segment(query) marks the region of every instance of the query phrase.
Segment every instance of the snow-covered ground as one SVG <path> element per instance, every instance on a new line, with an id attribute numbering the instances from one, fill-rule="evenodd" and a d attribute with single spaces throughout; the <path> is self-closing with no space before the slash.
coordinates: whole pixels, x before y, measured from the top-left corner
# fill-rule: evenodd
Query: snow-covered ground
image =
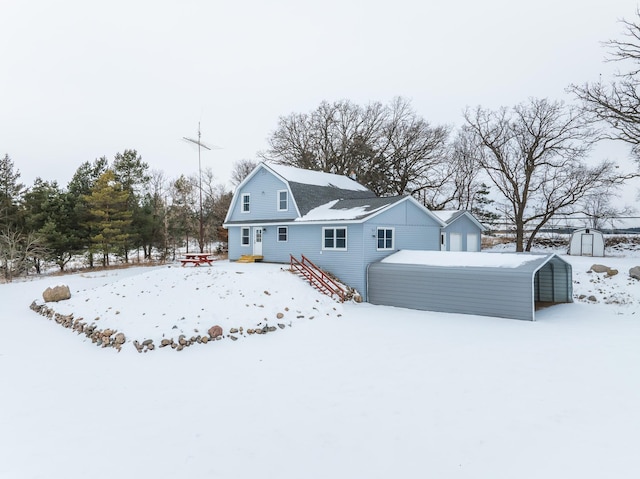
<path id="1" fill-rule="evenodd" d="M 564 257 L 573 265 L 575 302 L 538 311 L 536 322 L 416 311 L 357 303 L 338 304 L 314 291 L 280 265 L 218 262 L 212 267 L 142 267 L 44 278 L 0 285 L 0 479 L 116 477 L 255 478 L 635 478 L 640 477 L 640 283 L 628 277 L 629 268 L 640 264 L 640 251 L 603 258 Z M 56 311 L 125 333 L 128 339 L 121 351 L 97 347 L 85 336 L 64 328 L 29 309 L 46 287 L 62 283 L 70 285 L 72 299 L 51 305 Z M 163 339 L 203 335 L 213 325 L 244 329 L 230 337 L 177 351 L 167 347 L 139 354 L 130 342 L 152 339 L 157 347 Z M 594 262 L 618 269 L 616 276 L 587 272 Z M 247 334 L 247 329 L 276 325 L 274 333 Z"/>

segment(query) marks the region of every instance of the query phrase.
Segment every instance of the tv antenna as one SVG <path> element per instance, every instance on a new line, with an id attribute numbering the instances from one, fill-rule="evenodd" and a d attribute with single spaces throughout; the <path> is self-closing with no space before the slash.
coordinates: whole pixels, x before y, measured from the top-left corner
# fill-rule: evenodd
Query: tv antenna
<path id="1" fill-rule="evenodd" d="M 204 229 L 203 212 L 202 189 L 202 179 L 201 156 L 201 149 L 203 148 L 207 150 L 220 149 L 220 147 L 207 145 L 201 141 L 201 137 L 200 122 L 198 122 L 197 140 L 189 137 L 183 137 L 184 140 L 198 146 L 198 161 L 199 183 L 199 243 L 200 253 L 204 253 Z M 188 250 L 188 243 L 187 245 L 187 252 Z"/>

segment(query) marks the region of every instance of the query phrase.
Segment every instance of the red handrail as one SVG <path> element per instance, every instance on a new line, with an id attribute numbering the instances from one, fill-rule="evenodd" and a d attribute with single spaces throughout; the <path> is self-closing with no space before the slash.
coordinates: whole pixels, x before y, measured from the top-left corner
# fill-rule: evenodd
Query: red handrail
<path id="1" fill-rule="evenodd" d="M 301 255 L 302 261 L 300 261 L 292 255 L 290 255 L 291 269 L 299 271 L 304 276 L 309 279 L 310 284 L 314 284 L 313 280 L 316 281 L 315 287 L 322 288 L 331 295 L 336 294 L 343 303 L 346 299 L 346 293 L 342 287 L 334 280 L 307 258 L 303 255 Z"/>

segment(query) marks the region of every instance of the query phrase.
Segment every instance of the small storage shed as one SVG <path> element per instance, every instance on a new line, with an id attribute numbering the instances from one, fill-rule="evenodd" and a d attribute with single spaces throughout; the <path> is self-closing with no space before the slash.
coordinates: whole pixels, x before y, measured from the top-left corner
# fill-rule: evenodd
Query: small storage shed
<path id="1" fill-rule="evenodd" d="M 590 228 L 584 228 L 576 230 L 572 233 L 569 250 L 569 254 L 575 256 L 592 256 L 601 257 L 605 256 L 605 246 L 603 233 L 597 230 Z"/>
<path id="2" fill-rule="evenodd" d="M 402 250 L 370 265 L 367 271 L 367 283 L 368 301 L 373 304 L 394 306 L 422 310 L 481 315 L 535 321 L 535 309 L 553 304 L 572 302 L 572 266 L 555 254 L 414 251 Z"/>

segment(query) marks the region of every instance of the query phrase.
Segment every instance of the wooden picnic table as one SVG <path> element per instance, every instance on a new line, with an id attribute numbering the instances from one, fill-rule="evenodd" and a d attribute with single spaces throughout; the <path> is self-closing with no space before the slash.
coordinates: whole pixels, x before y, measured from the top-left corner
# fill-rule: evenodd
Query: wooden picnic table
<path id="1" fill-rule="evenodd" d="M 199 266 L 206 263 L 211 266 L 214 260 L 210 253 L 185 253 L 185 258 L 180 260 L 183 267 L 188 264 L 192 264 L 195 266 Z"/>

